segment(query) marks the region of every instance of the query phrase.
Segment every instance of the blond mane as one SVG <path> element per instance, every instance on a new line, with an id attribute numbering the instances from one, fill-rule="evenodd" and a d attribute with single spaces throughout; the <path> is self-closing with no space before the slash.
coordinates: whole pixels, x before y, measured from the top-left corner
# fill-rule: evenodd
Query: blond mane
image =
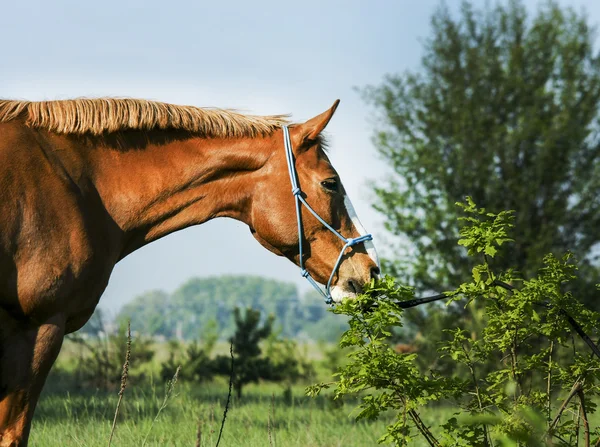
<path id="1" fill-rule="evenodd" d="M 105 98 L 89 99 L 80 99 L 36 102 L 9 100 L 0 100 L 0 123 L 22 118 L 28 126 L 45 129 L 62 134 L 88 134 L 99 135 L 127 130 L 177 129 L 201 134 L 207 137 L 223 138 L 238 137 L 252 137 L 269 134 L 288 121 L 286 115 L 261 116 L 245 115 L 230 110 L 201 108 L 190 106 L 182 106 L 140 99 Z"/>

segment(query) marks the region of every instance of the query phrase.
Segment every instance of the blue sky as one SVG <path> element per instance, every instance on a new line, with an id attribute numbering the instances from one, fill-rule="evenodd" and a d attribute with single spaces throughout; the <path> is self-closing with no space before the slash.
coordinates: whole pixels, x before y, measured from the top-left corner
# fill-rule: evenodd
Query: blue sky
<path id="1" fill-rule="evenodd" d="M 429 34 L 429 19 L 439 2 L 435 0 L 308 1 L 296 2 L 266 1 L 110 1 L 25 1 L 0 3 L 2 54 L 0 58 L 0 97 L 20 99 L 62 99 L 80 96 L 117 96 L 140 97 L 182 104 L 224 107 L 260 114 L 291 113 L 296 121 L 305 120 L 327 109 L 337 97 L 343 101 L 328 128 L 331 144 L 331 158 L 347 189 L 363 223 L 375 236 L 376 247 L 385 252 L 387 238 L 379 215 L 372 210 L 368 183 L 389 174 L 370 143 L 372 112 L 354 88 L 379 83 L 385 74 L 418 68 L 422 40 Z M 306 291 L 296 266 L 267 252 L 255 242 L 244 225 L 230 220 L 221 219 L 171 235 L 134 253 L 118 264 L 99 306 L 114 311 L 137 294 L 156 287 L 170 291 L 190 277 L 226 274 L 258 274 L 299 284 Z M 561 3 L 585 8 L 592 23 L 600 23 L 600 2 L 593 0 L 565 0 Z M 449 0 L 445 3 L 455 10 L 460 2 Z M 524 2 L 531 9 L 539 2 L 528 0 Z"/>

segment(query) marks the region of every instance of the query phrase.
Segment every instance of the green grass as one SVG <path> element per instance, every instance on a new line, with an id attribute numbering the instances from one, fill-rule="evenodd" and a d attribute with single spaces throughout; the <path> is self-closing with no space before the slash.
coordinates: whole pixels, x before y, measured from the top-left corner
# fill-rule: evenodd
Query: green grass
<path id="1" fill-rule="evenodd" d="M 304 396 L 304 387 L 294 386 L 292 400 L 285 399 L 282 386 L 270 384 L 247 385 L 241 402 L 232 397 L 220 446 L 266 446 L 295 447 L 326 446 L 330 447 L 375 446 L 394 416 L 390 414 L 374 422 L 363 421 L 357 423 L 350 414 L 358 402 L 334 403 L 327 395 L 312 399 Z M 153 422 L 164 399 L 165 388 L 161 385 L 131 386 L 126 390 L 112 446 L 142 446 L 147 435 L 146 446 L 196 446 L 196 434 L 200 423 L 202 446 L 215 446 L 220 428 L 227 392 L 227 384 L 223 382 L 201 384 L 178 383 L 173 394 L 153 426 Z M 107 445 L 118 396 L 116 391 L 109 393 L 104 391 L 75 393 L 66 391 L 63 384 L 43 393 L 35 415 L 30 442 L 32 447 L 103 446 Z M 443 407 L 429 410 L 420 415 L 436 434 L 436 428 L 451 416 L 452 409 Z M 594 414 L 589 422 L 595 428 L 600 422 L 600 415 Z M 418 447 L 429 445 L 420 437 L 410 444 Z"/>
<path id="2" fill-rule="evenodd" d="M 245 387 L 243 398 L 239 401 L 232 396 L 220 446 L 225 447 L 277 446 L 281 447 L 342 446 L 375 446 L 395 416 L 387 414 L 376 421 L 354 421 L 353 412 L 359 400 L 333 401 L 327 393 L 314 399 L 304 396 L 304 386 L 298 384 L 292 388 L 292 396 L 285 396 L 282 385 L 264 383 Z M 132 375 L 127 386 L 112 443 L 113 447 L 130 446 L 142 446 L 147 437 L 146 446 L 195 446 L 197 429 L 200 423 L 202 446 L 215 446 L 218 436 L 228 391 L 227 381 L 223 377 L 211 383 L 195 384 L 178 382 L 165 408 L 154 423 L 164 398 L 166 390 L 165 384 L 154 382 L 160 361 L 155 358 L 143 375 Z M 80 389 L 84 384 L 76 378 L 81 365 L 76 347 L 68 345 L 61 353 L 57 367 L 52 372 L 37 408 L 29 444 L 34 447 L 107 446 L 118 397 L 119 380 L 115 380 L 113 392 Z M 421 416 L 435 434 L 440 434 L 439 426 L 447 421 L 455 409 L 447 407 L 437 407 L 421 412 Z M 331 380 L 331 373 L 321 366 L 314 382 Z M 429 446 L 422 437 L 416 437 L 410 446 Z M 596 413 L 590 419 L 591 428 L 600 425 L 600 414 Z M 161 357 L 167 358 L 164 347 Z M 318 357 L 315 349 L 311 356 Z"/>
<path id="3" fill-rule="evenodd" d="M 225 425 L 221 446 L 363 446 L 376 445 L 377 438 L 385 432 L 386 419 L 373 422 L 356 422 L 349 415 L 354 403 L 340 406 L 324 396 L 314 399 L 303 396 L 303 387 L 294 387 L 292 400 L 286 402 L 280 386 L 263 384 L 248 386 L 241 401 L 232 400 Z M 140 446 L 149 432 L 147 446 L 194 446 L 199 422 L 201 424 L 202 446 L 214 446 L 217 440 L 227 394 L 227 386 L 224 382 L 198 385 L 177 384 L 174 393 L 152 428 L 152 423 L 163 400 L 165 390 L 161 387 L 127 388 L 112 446 Z M 107 444 L 118 394 L 102 392 L 74 394 L 61 391 L 45 393 L 40 401 L 34 421 L 31 438 L 31 446 L 99 446 Z"/>

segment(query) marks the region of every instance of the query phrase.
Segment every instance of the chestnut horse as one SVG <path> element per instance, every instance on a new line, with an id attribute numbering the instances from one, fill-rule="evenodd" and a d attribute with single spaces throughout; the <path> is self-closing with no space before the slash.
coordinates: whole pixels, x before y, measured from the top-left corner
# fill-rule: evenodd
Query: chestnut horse
<path id="1" fill-rule="evenodd" d="M 319 283 L 327 283 L 344 243 L 304 208 L 300 236 L 283 143 L 285 116 L 248 116 L 225 110 L 178 106 L 142 100 L 105 98 L 39 102 L 0 100 L 0 446 L 26 446 L 34 409 L 48 373 L 59 352 L 65 335 L 81 328 L 91 316 L 118 261 L 139 248 L 170 233 L 218 217 L 229 217 L 245 223 L 259 243 L 270 251 L 300 265 L 299 244 L 303 243 L 303 266 Z M 332 108 L 302 124 L 288 125 L 298 181 L 304 198 L 321 217 L 346 238 L 354 238 L 363 233 L 338 176 L 325 153 L 321 134 L 337 108 L 337 100 Z M 347 248 L 330 284 L 334 301 L 357 294 L 365 283 L 379 273 L 369 242 Z"/>

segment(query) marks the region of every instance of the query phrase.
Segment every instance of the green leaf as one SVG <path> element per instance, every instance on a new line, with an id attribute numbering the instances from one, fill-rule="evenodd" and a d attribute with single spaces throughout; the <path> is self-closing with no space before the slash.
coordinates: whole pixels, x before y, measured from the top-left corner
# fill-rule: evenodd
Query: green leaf
<path id="1" fill-rule="evenodd" d="M 487 245 L 484 250 L 485 254 L 493 258 L 497 252 L 497 249 L 494 247 L 490 245 Z"/>

